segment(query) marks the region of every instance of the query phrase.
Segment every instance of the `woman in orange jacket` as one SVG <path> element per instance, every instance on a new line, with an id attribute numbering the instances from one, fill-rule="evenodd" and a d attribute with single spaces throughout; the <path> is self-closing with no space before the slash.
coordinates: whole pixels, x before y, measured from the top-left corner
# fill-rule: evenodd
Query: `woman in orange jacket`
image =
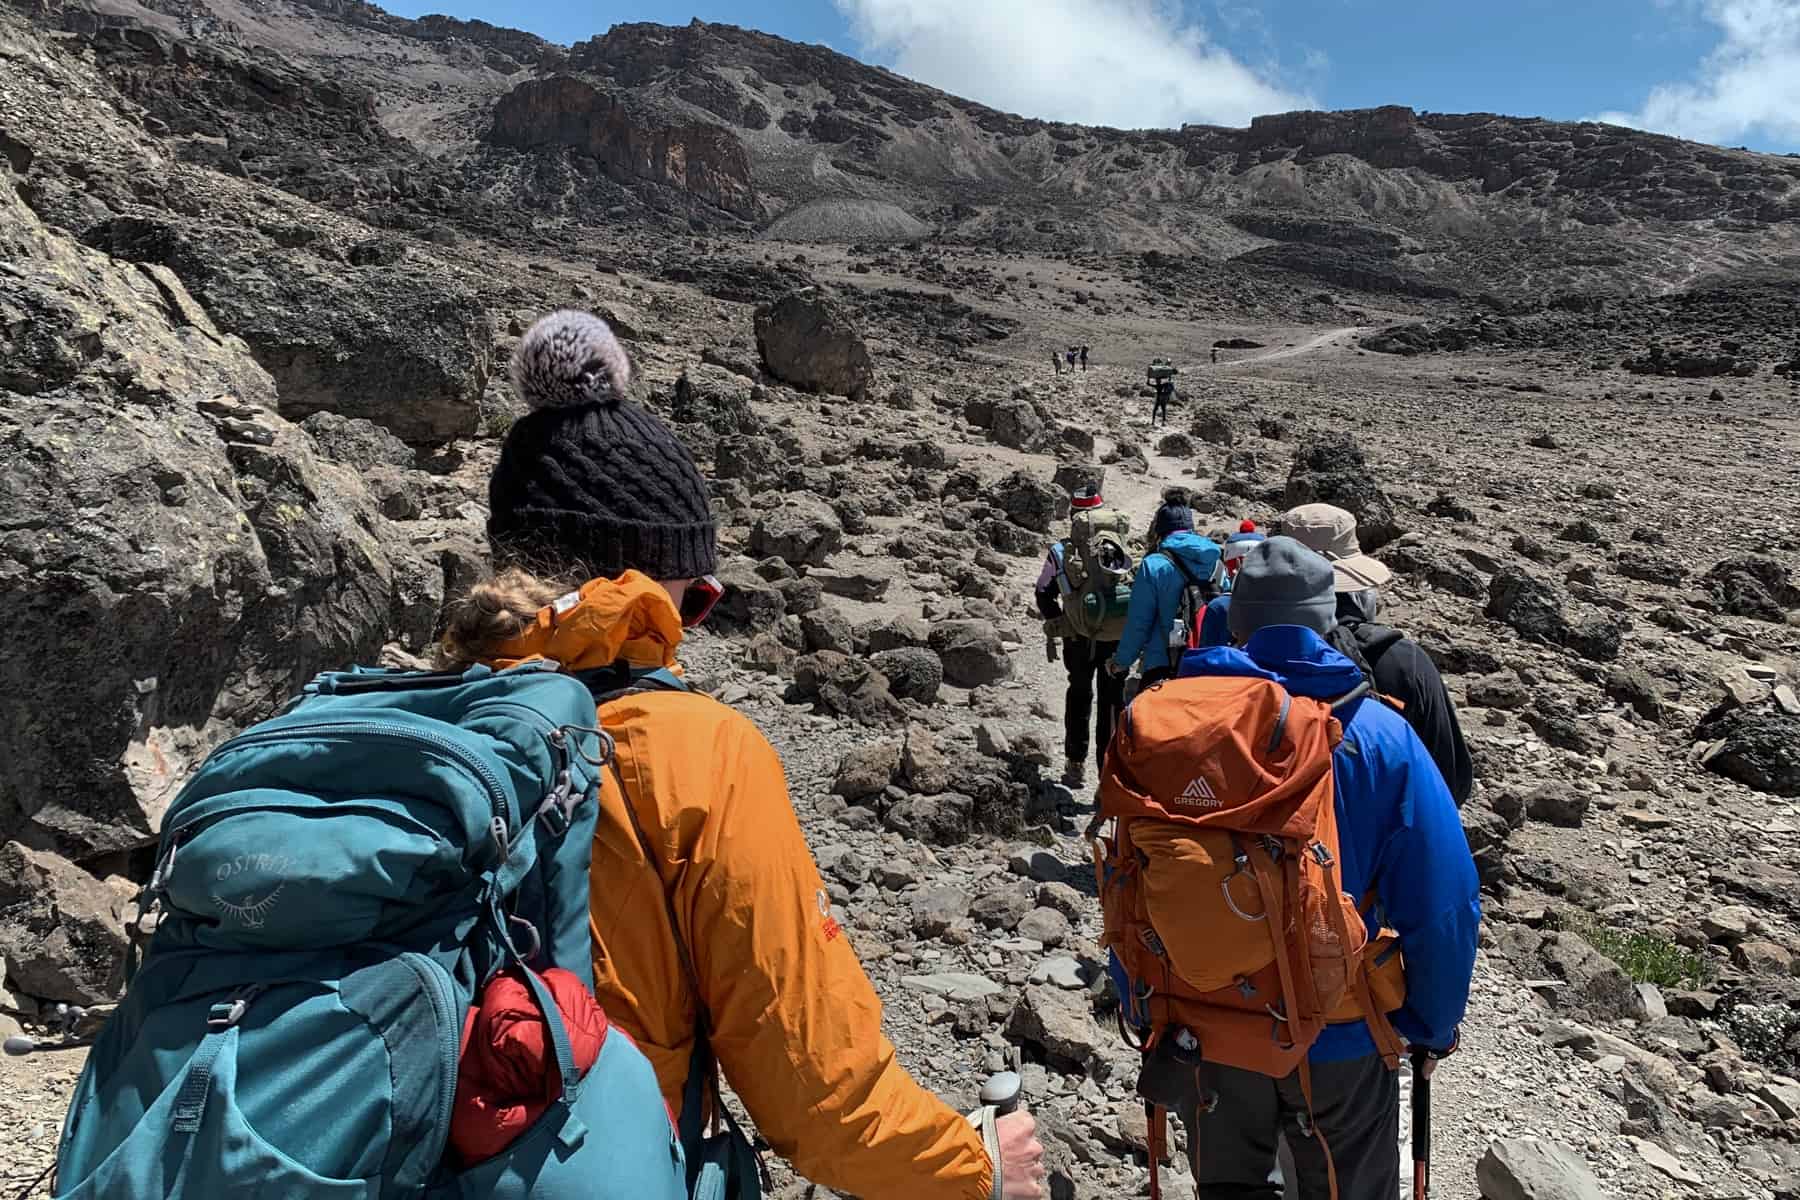
<path id="1" fill-rule="evenodd" d="M 448 658 L 499 665 L 546 657 L 587 681 L 599 699 L 599 722 L 616 742 L 615 771 L 604 781 L 591 872 L 591 929 L 598 1000 L 650 1058 L 672 1110 L 708 1104 L 688 1082 L 718 1062 L 764 1138 L 806 1178 L 869 1200 L 1033 1198 L 1044 1196 L 1042 1150 L 1029 1114 L 1003 1116 L 989 1129 L 992 1140 L 910 1078 L 881 1028 L 881 1004 L 842 931 L 793 811 L 777 754 L 753 724 L 735 710 L 680 686 L 676 655 L 685 627 L 700 623 L 717 599 L 715 529 L 706 487 L 686 449 L 654 415 L 626 398 L 630 362 L 603 321 L 566 310 L 537 321 L 514 352 L 513 384 L 532 411 L 513 424 L 490 482 L 489 539 L 497 571 L 455 608 L 444 640 Z"/>

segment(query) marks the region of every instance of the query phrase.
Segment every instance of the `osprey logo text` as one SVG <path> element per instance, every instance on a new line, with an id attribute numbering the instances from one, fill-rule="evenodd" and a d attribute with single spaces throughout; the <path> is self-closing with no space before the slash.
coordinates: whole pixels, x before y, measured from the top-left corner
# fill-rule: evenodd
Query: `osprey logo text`
<path id="1" fill-rule="evenodd" d="M 1220 807 L 1222 804 L 1205 778 L 1197 775 L 1188 784 L 1177 799 L 1177 803 L 1189 806 L 1211 808 Z"/>

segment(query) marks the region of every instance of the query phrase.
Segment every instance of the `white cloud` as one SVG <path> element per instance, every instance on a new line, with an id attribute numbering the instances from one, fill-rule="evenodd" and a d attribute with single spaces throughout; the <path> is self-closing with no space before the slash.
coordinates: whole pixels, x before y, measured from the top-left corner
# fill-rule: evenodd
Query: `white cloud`
<path id="1" fill-rule="evenodd" d="M 1636 112 L 1607 112 L 1594 119 L 1719 144 L 1734 144 L 1757 135 L 1772 141 L 1800 145 L 1800 0 L 1698 0 L 1701 16 L 1719 30 L 1720 42 L 1701 61 L 1692 80 L 1659 84 Z"/>
<path id="2" fill-rule="evenodd" d="M 1204 30 L 1163 0 L 834 0 L 867 51 L 886 56 L 895 71 L 954 94 L 1024 116 L 1128 128 L 1174 127 L 1186 122 L 1244 125 L 1252 116 L 1312 106 L 1310 98 L 1278 85 L 1210 41 Z"/>

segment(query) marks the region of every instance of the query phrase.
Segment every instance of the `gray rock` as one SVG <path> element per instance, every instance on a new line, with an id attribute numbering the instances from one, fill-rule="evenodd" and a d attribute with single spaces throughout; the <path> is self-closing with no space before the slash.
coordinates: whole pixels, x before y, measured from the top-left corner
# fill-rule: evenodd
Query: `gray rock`
<path id="1" fill-rule="evenodd" d="M 1391 501 L 1378 485 L 1355 438 L 1346 433 L 1335 432 L 1302 442 L 1297 450 L 1282 499 L 1285 509 L 1308 503 L 1328 503 L 1345 509 L 1357 517 L 1359 542 L 1367 553 L 1378 549 L 1399 538 L 1404 531 Z"/>
<path id="2" fill-rule="evenodd" d="M 1008 1019 L 1004 1033 L 1009 1039 L 1035 1047 L 1052 1065 L 1071 1070 L 1083 1070 L 1101 1054 L 1107 1035 L 1096 1024 L 1086 995 L 1046 985 L 1032 985 L 1027 987 Z"/>
<path id="3" fill-rule="evenodd" d="M 1559 1145 L 1534 1139 L 1510 1139 L 1494 1141 L 1477 1165 L 1476 1182 L 1483 1200 L 1610 1200 L 1579 1155 Z"/>
<path id="4" fill-rule="evenodd" d="M 416 451 L 383 427 L 363 418 L 345 417 L 333 412 L 319 411 L 300 422 L 300 427 L 313 437 L 323 455 L 330 460 L 355 469 L 365 471 L 379 464 L 411 470 L 416 464 Z"/>
<path id="5" fill-rule="evenodd" d="M 840 762 L 832 790 L 833 794 L 854 802 L 878 795 L 886 788 L 899 768 L 902 748 L 899 739 L 880 739 L 861 743 L 847 751 Z"/>
<path id="6" fill-rule="evenodd" d="M 918 646 L 906 646 L 877 652 L 871 656 L 870 663 L 888 679 L 890 689 L 896 697 L 929 705 L 937 702 L 944 679 L 943 661 L 930 649 Z"/>
<path id="7" fill-rule="evenodd" d="M 1580 828 L 1591 805 L 1592 796 L 1564 782 L 1552 782 L 1541 786 L 1525 796 L 1526 810 L 1531 819 L 1566 828 Z"/>
<path id="8" fill-rule="evenodd" d="M 930 646 L 943 662 L 945 681 L 955 686 L 969 688 L 995 683 L 1011 678 L 1013 673 L 1012 662 L 992 624 L 975 620 L 951 620 L 934 625 L 930 635 Z"/>
<path id="9" fill-rule="evenodd" d="M 970 797 L 956 792 L 933 796 L 909 796 L 892 804 L 883 815 L 883 823 L 887 828 L 912 840 L 943 846 L 961 844 L 971 835 L 975 819 L 974 800 Z"/>
<path id="10" fill-rule="evenodd" d="M 942 936 L 951 926 L 969 915 L 971 900 L 966 893 L 948 886 L 934 886 L 922 889 L 912 897 L 910 903 L 911 927 L 915 935 L 924 938 L 936 938 Z"/>
<path id="11" fill-rule="evenodd" d="M 1055 908 L 1040 907 L 1032 910 L 1017 924 L 1016 931 L 1020 936 L 1036 940 L 1048 948 L 1055 948 L 1063 944 L 1071 932 L 1069 918 Z"/>
<path id="12" fill-rule="evenodd" d="M 757 309 L 754 315 L 755 336 L 762 361 L 772 376 L 804 391 L 825 392 L 857 399 L 865 398 L 875 375 L 872 358 L 850 311 L 815 289 L 804 289 Z"/>
<path id="13" fill-rule="evenodd" d="M 271 713 L 319 670 L 374 660 L 389 641 L 423 650 L 436 614 L 401 581 L 425 575 L 407 539 L 393 533 L 355 471 L 324 459 L 312 438 L 278 416 L 275 383 L 239 340 L 222 331 L 172 270 L 158 261 L 120 262 L 47 228 L 0 171 L 0 399 L 0 599 L 11 633 L 0 656 L 0 834 L 77 857 L 138 847 L 154 839 L 161 814 L 199 760 L 222 739 Z M 355 387 L 399 411 L 408 398 L 381 392 L 386 369 L 374 367 Z M 269 436 L 249 442 L 232 433 L 232 422 L 249 422 Z M 325 288 L 306 303 L 329 309 L 332 291 Z M 220 286 L 275 286 L 265 277 Z"/>
<path id="14" fill-rule="evenodd" d="M 858 887 L 869 878 L 869 867 L 863 856 L 852 847 L 842 844 L 830 844 L 819 848 L 814 852 L 815 861 L 822 874 L 840 881 L 850 888 Z"/>
<path id="15" fill-rule="evenodd" d="M 1733 779 L 1757 791 L 1784 797 L 1800 796 L 1800 715 L 1788 713 L 1771 701 L 1749 708 L 1717 708 L 1703 719 L 1696 732 L 1700 739 L 1719 744 L 1703 761 L 1707 769 Z"/>
<path id="16" fill-rule="evenodd" d="M 780 507 L 761 516 L 751 529 L 750 552 L 757 557 L 774 556 L 794 565 L 823 566 L 828 558 L 842 546 L 843 533 L 841 520 L 828 504 L 808 496 L 793 496 Z"/>
<path id="17" fill-rule="evenodd" d="M 950 972 L 927 975 L 910 975 L 902 977 L 901 984 L 912 990 L 942 997 L 954 1003 L 971 1003 L 1002 994 L 1005 990 L 1002 985 L 984 976 L 967 973 Z"/>
<path id="18" fill-rule="evenodd" d="M 901 760 L 900 777 L 911 791 L 926 795 L 936 795 L 949 791 L 953 781 L 953 774 L 949 761 L 938 747 L 935 737 L 926 728 L 914 727 L 908 731 Z"/>
<path id="19" fill-rule="evenodd" d="M 1709 940 L 1729 946 L 1733 946 L 1747 939 L 1763 927 L 1749 907 L 1741 905 L 1729 905 L 1713 909 L 1702 917 L 1701 928 Z"/>
<path id="20" fill-rule="evenodd" d="M 1227 410 L 1216 405 L 1198 405 L 1193 411 L 1190 417 L 1188 433 L 1194 438 L 1206 443 L 1228 447 L 1234 444 L 1235 438 L 1232 417 Z"/>
<path id="21" fill-rule="evenodd" d="M 999 482 L 991 490 L 992 500 L 1015 525 L 1039 534 L 1049 535 L 1055 523 L 1065 517 L 1069 511 L 1069 498 L 1066 492 L 1020 469 Z"/>
<path id="22" fill-rule="evenodd" d="M 971 908 L 971 913 L 982 925 L 1011 932 L 1016 930 L 1023 919 L 1034 910 L 1031 899 L 1017 888 L 1005 887 L 990 891 L 977 898 Z"/>
<path id="23" fill-rule="evenodd" d="M 1550 934 L 1538 952 L 1552 975 L 1566 984 L 1555 996 L 1559 1007 L 1571 1007 L 1598 1020 L 1620 1020 L 1636 1016 L 1639 1010 L 1639 1001 L 1633 983 L 1623 970 L 1577 934 L 1567 931 Z"/>
<path id="24" fill-rule="evenodd" d="M 1068 884 L 1054 881 L 1040 884 L 1035 892 L 1035 900 L 1038 907 L 1056 909 L 1072 922 L 1077 922 L 1097 904 Z"/>
<path id="25" fill-rule="evenodd" d="M 56 855 L 11 842 L 0 847 L 0 954 L 8 986 L 37 999 L 88 1006 L 115 1000 L 123 985 L 125 946 L 123 893 Z"/>
<path id="26" fill-rule="evenodd" d="M 1029 980 L 1032 984 L 1048 984 L 1063 990 L 1080 991 L 1089 985 L 1080 963 L 1075 958 L 1065 955 L 1043 960 L 1034 969 Z"/>
<path id="27" fill-rule="evenodd" d="M 167 284 L 185 285 L 193 309 L 226 333 L 237 335 L 279 387 L 279 412 L 292 421 L 323 411 L 371 420 L 407 442 L 440 443 L 478 433 L 479 409 L 493 363 L 493 321 L 474 292 L 450 264 L 417 254 L 392 265 L 370 265 L 351 271 L 305 247 L 279 246 L 251 222 L 196 221 L 165 215 L 112 217 L 86 230 L 84 241 L 114 256 L 163 273 Z"/>
<path id="28" fill-rule="evenodd" d="M 1634 1016 L 1640 1021 L 1649 1022 L 1665 1019 L 1669 1016 L 1669 1011 L 1660 988 L 1652 983 L 1638 983 L 1634 985 L 1636 999 Z"/>
<path id="29" fill-rule="evenodd" d="M 883 622 L 872 622 L 857 628 L 858 638 L 867 642 L 867 649 L 872 654 L 903 648 L 928 646 L 930 637 L 930 625 L 920 617 L 902 614 Z"/>
<path id="30" fill-rule="evenodd" d="M 995 441 L 1009 448 L 1022 451 L 1034 449 L 1044 440 L 1046 433 L 1045 424 L 1033 405 L 1026 401 L 1015 399 L 998 403 L 993 407 L 992 432 Z"/>
<path id="31" fill-rule="evenodd" d="M 1071 873 L 1071 868 L 1055 855 L 1043 850 L 1034 850 L 1015 853 L 1009 861 L 1009 869 L 1012 873 L 1022 875 L 1042 883 L 1063 882 Z"/>
<path id="32" fill-rule="evenodd" d="M 831 608 L 821 608 L 814 611 L 802 613 L 800 620 L 808 651 L 829 650 L 849 656 L 855 654 L 855 640 L 849 621 L 841 612 Z"/>

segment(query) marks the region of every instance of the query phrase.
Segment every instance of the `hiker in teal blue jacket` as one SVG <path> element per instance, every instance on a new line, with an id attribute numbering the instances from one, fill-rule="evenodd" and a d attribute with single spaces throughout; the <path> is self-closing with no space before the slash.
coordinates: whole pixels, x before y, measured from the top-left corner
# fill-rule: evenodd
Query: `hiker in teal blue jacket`
<path id="1" fill-rule="evenodd" d="M 1177 663 L 1171 652 L 1171 629 L 1179 618 L 1184 588 L 1197 585 L 1204 593 L 1201 604 L 1224 588 L 1220 546 L 1193 531 L 1194 517 L 1182 494 L 1172 494 L 1158 510 L 1150 531 L 1155 547 L 1138 566 L 1127 614 L 1126 627 L 1109 670 L 1115 674 L 1125 674 L 1141 661 L 1144 687 L 1173 676 Z"/>
<path id="2" fill-rule="evenodd" d="M 1407 1002 L 1393 1017 L 1394 1028 L 1433 1063 L 1455 1047 L 1469 992 L 1480 921 L 1478 880 L 1455 804 L 1431 755 L 1402 715 L 1374 697 L 1363 697 L 1339 711 L 1344 736 L 1333 757 L 1342 884 L 1359 906 L 1372 889 L 1378 900 L 1368 919 L 1372 936 L 1384 925 L 1399 933 L 1407 979 Z M 1272 538 L 1247 556 L 1234 584 L 1227 620 L 1240 647 L 1217 646 L 1188 651 L 1178 674 L 1251 676 L 1273 680 L 1295 695 L 1331 700 L 1347 695 L 1365 682 L 1358 666 L 1323 640 L 1337 619 L 1332 564 L 1290 538 Z M 1363 1021 L 1328 1025 L 1309 1053 L 1313 1112 L 1333 1156 L 1341 1200 L 1390 1200 L 1398 1193 L 1398 1077 L 1385 1066 Z M 1270 1184 L 1281 1126 L 1306 1106 L 1298 1081 L 1218 1068 L 1219 1103 L 1191 1133 L 1202 1147 L 1197 1178 L 1199 1195 L 1281 1196 Z M 1316 1141 L 1290 1137 L 1305 1195 L 1324 1194 L 1327 1167 Z"/>

